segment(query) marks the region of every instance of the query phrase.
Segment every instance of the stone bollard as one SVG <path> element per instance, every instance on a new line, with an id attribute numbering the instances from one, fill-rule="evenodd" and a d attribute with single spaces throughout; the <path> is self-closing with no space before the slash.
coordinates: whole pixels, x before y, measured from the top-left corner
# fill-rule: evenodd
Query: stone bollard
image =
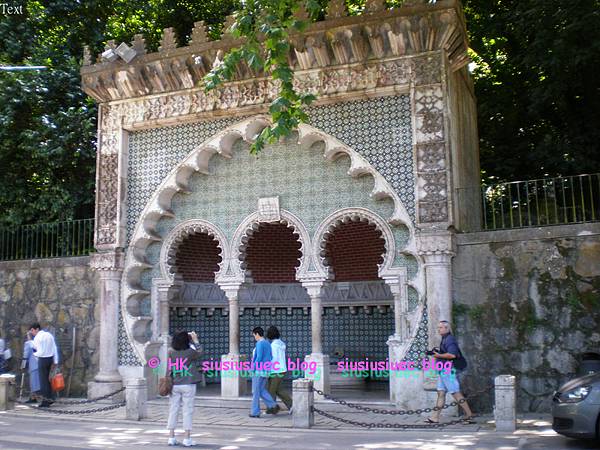
<path id="1" fill-rule="evenodd" d="M 147 417 L 146 403 L 147 401 L 147 386 L 145 378 L 134 378 L 126 380 L 125 400 L 126 398 L 126 418 L 132 420 L 140 420 Z"/>
<path id="2" fill-rule="evenodd" d="M 494 412 L 496 427 L 496 431 L 506 431 L 511 432 L 516 430 L 516 380 L 514 376 L 510 375 L 500 375 L 495 378 L 495 403 Z"/>
<path id="3" fill-rule="evenodd" d="M 311 428 L 314 424 L 314 412 L 313 410 L 314 400 L 313 381 L 308 379 L 297 379 L 293 381 L 293 427 L 298 428 Z"/>
<path id="4" fill-rule="evenodd" d="M 15 375 L 9 374 L 2 374 L 0 377 L 0 411 L 5 411 L 14 409 L 14 399 Z"/>

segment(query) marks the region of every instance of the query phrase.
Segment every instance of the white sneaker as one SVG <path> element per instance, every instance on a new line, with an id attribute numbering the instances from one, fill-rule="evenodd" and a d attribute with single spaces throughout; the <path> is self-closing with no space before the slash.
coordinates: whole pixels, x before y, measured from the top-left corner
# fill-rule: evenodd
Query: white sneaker
<path id="1" fill-rule="evenodd" d="M 196 444 L 191 438 L 189 439 L 184 439 L 182 443 L 183 446 L 186 447 L 190 447 L 196 445 Z"/>
<path id="2" fill-rule="evenodd" d="M 171 446 L 175 446 L 179 444 L 175 437 L 171 438 L 169 438 L 168 441 L 168 445 Z"/>

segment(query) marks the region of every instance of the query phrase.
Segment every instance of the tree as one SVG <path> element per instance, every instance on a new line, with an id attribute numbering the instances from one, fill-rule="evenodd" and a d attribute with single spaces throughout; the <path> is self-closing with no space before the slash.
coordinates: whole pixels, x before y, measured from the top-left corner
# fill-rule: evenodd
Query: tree
<path id="1" fill-rule="evenodd" d="M 150 51 L 157 48 L 162 28 L 174 26 L 181 45 L 187 41 L 195 21 L 204 20 L 213 39 L 218 38 L 226 15 L 239 8 L 233 33 L 245 39 L 245 44 L 232 52 L 207 79 L 207 87 L 214 87 L 230 78 L 232 65 L 243 58 L 259 71 L 270 74 L 281 82 L 281 93 L 269 109 L 275 124 L 262 133 L 254 150 L 282 136 L 306 119 L 304 108 L 313 98 L 293 91 L 291 70 L 284 55 L 289 51 L 288 37 L 307 25 L 294 16 L 300 3 L 294 0 L 146 0 L 16 0 L 13 5 L 23 5 L 24 14 L 0 16 L 0 64 L 22 65 L 31 64 L 49 66 L 49 71 L 34 73 L 0 73 L 0 165 L 4 170 L 0 182 L 0 225 L 89 217 L 93 215 L 95 172 L 96 106 L 79 88 L 79 61 L 85 44 L 90 45 L 93 54 L 99 53 L 108 39 L 130 42 L 135 33 L 143 33 Z M 564 175 L 598 171 L 600 161 L 599 142 L 600 93 L 596 73 L 600 60 L 600 0 L 501 0 L 464 0 L 473 58 L 476 65 L 473 72 L 477 96 L 483 177 L 487 180 L 515 180 L 547 175 Z M 311 0 L 305 4 L 312 20 L 323 19 L 327 0 Z M 347 0 L 346 5 L 350 14 L 357 14 L 364 8 L 365 0 Z M 387 6 L 399 6 L 402 0 L 389 0 Z"/>
<path id="2" fill-rule="evenodd" d="M 230 30 L 233 36 L 244 40 L 242 45 L 227 52 L 221 63 L 213 68 L 205 78 L 205 88 L 210 90 L 227 81 L 232 80 L 238 65 L 244 60 L 252 70 L 267 74 L 279 83 L 279 94 L 269 107 L 269 112 L 274 123 L 262 131 L 250 148 L 251 153 L 257 154 L 267 143 L 273 143 L 281 138 L 289 135 L 299 124 L 309 121 L 304 107 L 310 105 L 315 98 L 313 94 L 305 94 L 297 92 L 293 85 L 294 72 L 289 63 L 290 46 L 289 38 L 292 33 L 303 31 L 309 23 L 299 18 L 298 12 L 302 5 L 295 0 L 247 0 L 235 15 L 235 21 Z M 317 16 L 321 10 L 321 5 L 313 0 L 307 0 L 306 5 L 310 16 Z"/>
<path id="3" fill-rule="evenodd" d="M 95 158 L 97 107 L 80 89 L 79 62 L 85 44 L 90 45 L 94 53 L 100 52 L 107 40 L 130 41 L 134 33 L 145 33 L 150 49 L 157 48 L 162 28 L 175 25 L 181 43 L 190 35 L 194 20 L 205 20 L 213 38 L 217 37 L 226 14 L 232 12 L 237 3 L 232 0 L 210 0 L 202 2 L 169 0 L 93 0 L 82 2 L 67 0 L 23 0 L 23 15 L 5 15 L 0 18 L 0 65 L 46 65 L 48 70 L 40 72 L 0 72 L 0 166 L 4 169 L 0 181 L 0 226 L 93 217 L 94 212 Z"/>
<path id="4" fill-rule="evenodd" d="M 465 0 L 465 9 L 473 59 L 477 66 L 473 72 L 478 103 L 478 119 L 483 177 L 490 180 L 511 180 L 598 172 L 600 167 L 600 87 L 596 71 L 600 64 L 600 2 L 596 0 L 575 0 L 567 2 L 560 0 Z"/>

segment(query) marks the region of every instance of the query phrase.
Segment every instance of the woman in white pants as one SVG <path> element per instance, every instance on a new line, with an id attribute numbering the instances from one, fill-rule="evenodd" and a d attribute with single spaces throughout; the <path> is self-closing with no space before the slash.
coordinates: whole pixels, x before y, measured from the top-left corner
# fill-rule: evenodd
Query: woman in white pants
<path id="1" fill-rule="evenodd" d="M 175 430 L 180 407 L 182 407 L 183 425 L 185 437 L 182 444 L 187 447 L 195 445 L 191 438 L 194 403 L 197 383 L 202 381 L 201 364 L 201 352 L 196 333 L 183 331 L 175 334 L 172 340 L 172 347 L 169 351 L 167 365 L 167 373 L 173 377 L 173 390 L 169 400 L 169 413 L 167 427 L 170 433 L 167 445 L 177 445 L 178 443 L 175 437 Z"/>

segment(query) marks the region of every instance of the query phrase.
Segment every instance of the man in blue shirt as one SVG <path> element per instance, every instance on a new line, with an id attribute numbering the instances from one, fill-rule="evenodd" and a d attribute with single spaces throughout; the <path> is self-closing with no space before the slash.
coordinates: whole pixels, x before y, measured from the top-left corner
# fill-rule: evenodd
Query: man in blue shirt
<path id="1" fill-rule="evenodd" d="M 439 352 L 435 351 L 433 355 L 436 360 L 441 361 L 451 360 L 456 367 L 458 359 L 464 361 L 457 342 L 455 338 L 452 334 L 450 325 L 448 321 L 442 320 L 438 326 L 438 332 L 442 337 Z M 457 402 L 465 398 L 460 391 L 457 368 L 453 366 L 453 370 L 448 373 L 444 370 L 440 370 L 438 374 L 437 392 L 438 394 L 436 406 L 440 408 L 444 406 L 447 392 L 450 392 Z M 468 423 L 475 423 L 473 419 L 473 414 L 466 400 L 462 403 L 459 403 L 465 413 L 465 417 L 464 421 Z M 432 416 L 426 420 L 429 423 L 439 423 L 440 410 L 432 411 Z"/>
<path id="2" fill-rule="evenodd" d="M 267 390 L 267 383 L 272 363 L 272 355 L 271 344 L 264 337 L 264 330 L 260 327 L 255 327 L 252 332 L 255 339 L 256 343 L 252 358 L 252 367 L 253 372 L 252 383 L 252 404 L 250 417 L 256 418 L 260 418 L 260 398 L 262 398 L 266 405 L 268 414 L 276 414 L 280 409 Z"/>

